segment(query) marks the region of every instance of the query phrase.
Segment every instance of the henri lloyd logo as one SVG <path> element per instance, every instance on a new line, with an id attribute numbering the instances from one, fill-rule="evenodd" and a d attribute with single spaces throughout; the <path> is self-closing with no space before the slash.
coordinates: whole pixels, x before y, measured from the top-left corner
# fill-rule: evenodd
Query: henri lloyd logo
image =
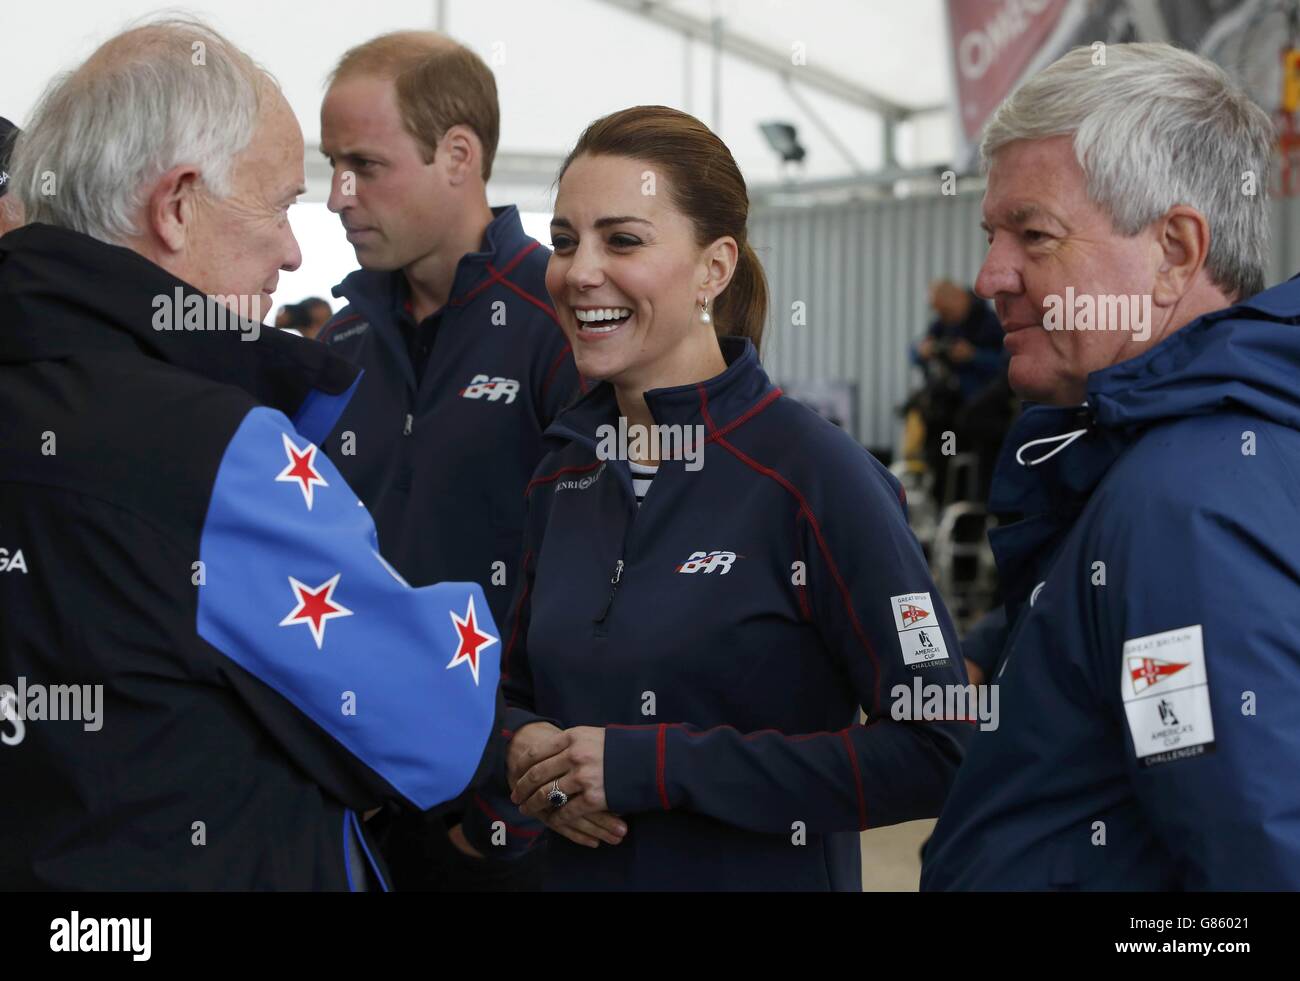
<path id="1" fill-rule="evenodd" d="M 568 479 L 556 482 L 556 492 L 563 490 L 586 490 L 600 478 L 605 469 L 605 464 L 601 463 L 594 473 L 582 477 L 577 479 Z"/>
<path id="2" fill-rule="evenodd" d="M 685 574 L 717 572 L 722 575 L 727 574 L 738 557 L 733 551 L 715 550 L 707 552 L 703 551 L 692 552 L 686 562 L 676 568 L 676 572 Z"/>
<path id="3" fill-rule="evenodd" d="M 492 402 L 503 401 L 507 404 L 514 402 L 520 388 L 520 383 L 516 380 L 500 377 L 490 377 L 485 374 L 475 374 L 467 387 L 461 390 L 460 394 L 463 398 L 478 400 L 485 399 Z"/>
<path id="4" fill-rule="evenodd" d="M 1214 748 L 1214 732 L 1200 624 L 1125 641 L 1123 676 L 1121 682 L 1125 710 L 1137 758 L 1146 767 L 1212 752 Z"/>

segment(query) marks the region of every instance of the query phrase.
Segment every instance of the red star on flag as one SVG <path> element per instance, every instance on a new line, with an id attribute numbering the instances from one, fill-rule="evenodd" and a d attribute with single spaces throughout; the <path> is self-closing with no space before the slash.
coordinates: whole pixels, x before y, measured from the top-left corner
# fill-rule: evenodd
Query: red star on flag
<path id="1" fill-rule="evenodd" d="M 303 494 L 306 505 L 310 511 L 313 504 L 313 487 L 318 486 L 329 486 L 313 465 L 317 447 L 309 442 L 305 449 L 299 449 L 286 434 L 282 433 L 283 444 L 288 458 L 288 465 L 274 480 L 293 483 L 297 481 Z"/>
<path id="2" fill-rule="evenodd" d="M 1151 658 L 1129 658 L 1131 680 L 1135 694 L 1163 680 L 1189 666 L 1187 662 L 1169 662 Z"/>
<path id="3" fill-rule="evenodd" d="M 280 622 L 281 627 L 299 623 L 308 623 L 318 650 L 322 649 L 325 623 L 329 619 L 353 615 L 352 611 L 333 601 L 332 596 L 342 573 L 336 573 L 333 577 L 314 589 L 292 577 L 287 577 L 299 605 Z"/>
<path id="4" fill-rule="evenodd" d="M 459 645 L 455 655 L 447 667 L 449 669 L 461 663 L 469 663 L 476 687 L 479 683 L 479 656 L 482 649 L 498 642 L 498 638 L 489 635 L 478 629 L 473 596 L 471 594 L 467 613 L 463 619 L 457 615 L 455 610 L 449 612 L 459 638 Z"/>

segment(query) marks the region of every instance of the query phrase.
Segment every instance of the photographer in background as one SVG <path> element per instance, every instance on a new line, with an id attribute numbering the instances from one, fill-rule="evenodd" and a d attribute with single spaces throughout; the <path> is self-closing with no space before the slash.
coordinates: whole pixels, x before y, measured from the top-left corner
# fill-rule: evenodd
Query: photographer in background
<path id="1" fill-rule="evenodd" d="M 930 286 L 930 306 L 936 314 L 924 337 L 911 348 L 912 362 L 921 368 L 926 379 L 922 389 L 909 399 L 908 409 L 919 411 L 925 427 L 925 460 L 934 477 L 934 495 L 939 508 L 947 504 L 945 487 L 948 457 L 943 451 L 943 433 L 951 431 L 959 434 L 972 415 L 987 415 L 983 408 L 976 414 L 972 410 L 988 401 L 986 392 L 1006 379 L 1001 327 L 992 308 L 967 288 L 950 280 L 937 280 Z M 984 459 L 983 438 L 959 439 L 960 447 L 981 453 L 981 492 L 993 461 Z"/>

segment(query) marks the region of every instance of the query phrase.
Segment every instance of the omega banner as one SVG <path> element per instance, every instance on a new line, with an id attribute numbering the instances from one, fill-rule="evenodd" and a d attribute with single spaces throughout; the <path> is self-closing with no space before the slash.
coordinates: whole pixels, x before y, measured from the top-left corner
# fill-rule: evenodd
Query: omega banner
<path id="1" fill-rule="evenodd" d="M 1059 29 L 1067 19 L 1066 14 L 1075 0 L 947 0 L 954 77 L 956 82 L 960 143 L 964 150 L 977 143 L 984 124 L 994 109 L 1010 93 L 1044 51 L 1054 55 L 1066 42 Z"/>

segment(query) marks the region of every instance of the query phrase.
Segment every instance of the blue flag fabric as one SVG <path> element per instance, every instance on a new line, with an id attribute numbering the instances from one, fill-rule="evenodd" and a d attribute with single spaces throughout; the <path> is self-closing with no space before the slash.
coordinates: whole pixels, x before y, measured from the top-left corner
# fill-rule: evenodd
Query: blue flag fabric
<path id="1" fill-rule="evenodd" d="M 454 798 L 466 788 L 479 764 L 493 724 L 499 673 L 499 634 L 481 587 L 474 583 L 441 583 L 415 590 L 380 556 L 373 520 L 331 462 L 278 411 L 257 407 L 247 415 L 227 448 L 218 473 L 201 538 L 205 582 L 199 587 L 198 631 L 211 645 L 290 701 L 347 750 L 421 810 Z"/>

